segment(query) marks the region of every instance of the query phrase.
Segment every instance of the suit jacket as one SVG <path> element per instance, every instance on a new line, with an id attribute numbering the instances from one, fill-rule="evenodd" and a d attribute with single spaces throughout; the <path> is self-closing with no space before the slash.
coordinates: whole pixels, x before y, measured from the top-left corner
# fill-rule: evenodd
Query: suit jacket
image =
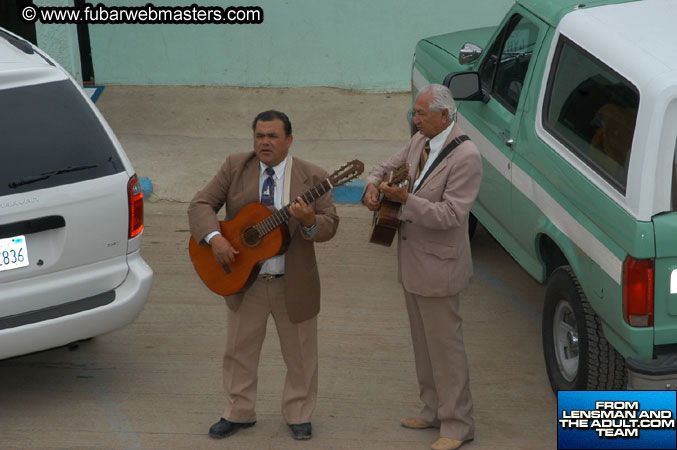
<path id="1" fill-rule="evenodd" d="M 299 224 L 292 216 L 289 220 L 290 243 L 285 255 L 285 301 L 290 320 L 295 323 L 301 322 L 316 316 L 320 309 L 320 283 L 313 242 L 327 241 L 335 235 L 339 221 L 331 194 L 327 193 L 312 203 L 316 216 L 317 233 L 310 239 L 303 234 Z M 212 180 L 200 191 L 195 195 L 188 208 L 190 231 L 197 242 L 202 242 L 208 233 L 219 229 L 217 213 L 225 203 L 226 213 L 225 220 L 231 219 L 247 204 L 260 201 L 259 184 L 259 161 L 254 152 L 231 154 Z M 290 181 L 290 200 L 295 199 L 327 178 L 328 174 L 322 169 L 310 163 L 297 158 L 293 158 Z M 244 292 L 225 297 L 229 307 L 234 310 L 238 309 L 244 297 Z"/>
<path id="2" fill-rule="evenodd" d="M 465 141 L 454 149 L 428 176 L 414 194 L 410 193 L 406 203 L 401 209 L 399 216 L 401 222 L 398 235 L 398 279 L 407 291 L 421 296 L 438 297 L 455 295 L 467 286 L 473 273 L 468 230 L 468 217 L 479 190 L 482 173 L 482 163 L 480 153 L 472 141 Z M 420 157 L 425 145 L 426 137 L 417 132 L 406 147 L 373 169 L 367 178 L 367 182 L 379 185 L 385 174 L 408 162 L 410 166 L 410 176 L 413 181 Z M 464 133 L 456 124 L 452 129 L 444 147 L 453 139 Z"/>

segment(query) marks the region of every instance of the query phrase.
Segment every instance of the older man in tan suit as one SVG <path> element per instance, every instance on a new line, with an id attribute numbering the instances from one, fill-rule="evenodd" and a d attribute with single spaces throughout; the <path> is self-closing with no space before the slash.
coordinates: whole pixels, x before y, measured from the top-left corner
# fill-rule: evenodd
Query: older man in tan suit
<path id="1" fill-rule="evenodd" d="M 220 232 L 216 214 L 225 203 L 226 219 L 232 219 L 247 203 L 260 202 L 277 209 L 296 199 L 290 207 L 291 217 L 289 221 L 290 242 L 286 253 L 266 260 L 261 268 L 259 277 L 246 292 L 226 297 L 228 307 L 226 348 L 223 363 L 223 376 L 226 395 L 226 407 L 221 419 L 210 428 L 209 436 L 221 439 L 256 423 L 255 408 L 258 364 L 269 314 L 274 318 L 287 371 L 282 398 L 282 413 L 296 440 L 310 439 L 312 435 L 311 416 L 316 403 L 318 378 L 317 318 L 320 308 L 320 284 L 313 243 L 329 240 L 335 235 L 339 221 L 330 192 L 307 205 L 299 196 L 327 178 L 327 173 L 318 167 L 288 154 L 293 138 L 290 120 L 283 112 L 271 110 L 259 114 L 253 122 L 254 152 L 230 154 L 215 176 L 191 201 L 188 212 L 191 233 L 197 242 L 210 245 L 215 258 L 222 264 L 231 264 L 238 256 L 237 251 Z"/>
<path id="2" fill-rule="evenodd" d="M 474 437 L 473 407 L 469 386 L 467 359 L 463 342 L 459 309 L 459 292 L 466 287 L 473 273 L 468 232 L 468 218 L 479 189 L 482 172 L 482 162 L 478 150 L 455 122 L 456 108 L 449 89 L 441 85 L 429 85 L 419 93 L 414 109 L 414 123 L 418 130 L 406 147 L 372 170 L 368 177 L 363 202 L 371 210 L 377 210 L 379 190 L 388 198 L 401 203 L 398 245 L 398 279 L 402 283 L 409 317 L 421 400 L 424 405 L 417 417 L 401 419 L 401 425 L 415 429 L 440 427 L 440 437 L 431 447 L 436 450 L 453 450 Z M 409 163 L 411 184 L 407 187 L 390 186 L 382 182 L 384 175 L 405 163 Z"/>

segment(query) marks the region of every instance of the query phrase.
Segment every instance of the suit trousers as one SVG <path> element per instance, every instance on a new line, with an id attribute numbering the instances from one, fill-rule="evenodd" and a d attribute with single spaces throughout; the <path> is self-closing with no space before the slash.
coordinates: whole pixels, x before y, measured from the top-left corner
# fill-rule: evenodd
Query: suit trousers
<path id="1" fill-rule="evenodd" d="M 258 278 L 247 291 L 241 304 L 236 312 L 228 308 L 226 349 L 223 361 L 223 376 L 226 395 L 226 406 L 223 417 L 232 422 L 256 422 L 255 405 L 256 401 L 259 359 L 266 332 L 268 317 L 272 314 L 278 333 L 282 354 L 287 368 L 287 372 L 282 396 L 282 414 L 288 424 L 308 423 L 316 404 L 318 381 L 317 317 L 298 323 L 292 323 L 287 313 L 284 296 L 284 277 L 267 280 Z"/>
<path id="2" fill-rule="evenodd" d="M 462 320 L 459 313 L 459 296 L 439 297 L 425 297 L 411 293 L 404 289 L 405 299 L 410 322 L 416 369 L 420 392 L 420 397 L 424 405 L 418 417 L 426 422 L 440 427 L 440 436 L 460 440 L 468 440 L 474 437 L 473 405 L 469 385 L 469 375 L 467 359 L 462 336 Z"/>

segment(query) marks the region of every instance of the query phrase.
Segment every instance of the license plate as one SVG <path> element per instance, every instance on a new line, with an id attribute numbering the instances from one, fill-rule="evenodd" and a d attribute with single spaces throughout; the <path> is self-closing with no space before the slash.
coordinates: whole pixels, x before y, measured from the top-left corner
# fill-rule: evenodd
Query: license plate
<path id="1" fill-rule="evenodd" d="M 15 269 L 29 265 L 25 235 L 3 239 L 0 239 L 0 271 Z"/>

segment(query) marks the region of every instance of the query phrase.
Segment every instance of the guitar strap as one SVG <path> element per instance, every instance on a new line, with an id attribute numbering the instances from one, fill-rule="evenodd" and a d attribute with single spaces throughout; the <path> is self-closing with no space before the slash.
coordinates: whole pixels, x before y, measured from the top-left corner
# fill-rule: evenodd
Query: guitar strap
<path id="1" fill-rule="evenodd" d="M 457 146 L 466 141 L 471 139 L 466 135 L 460 135 L 451 141 L 440 153 L 434 161 L 419 183 L 417 187 L 413 192 L 414 193 L 419 190 L 429 176 L 441 161 L 445 159 Z"/>

